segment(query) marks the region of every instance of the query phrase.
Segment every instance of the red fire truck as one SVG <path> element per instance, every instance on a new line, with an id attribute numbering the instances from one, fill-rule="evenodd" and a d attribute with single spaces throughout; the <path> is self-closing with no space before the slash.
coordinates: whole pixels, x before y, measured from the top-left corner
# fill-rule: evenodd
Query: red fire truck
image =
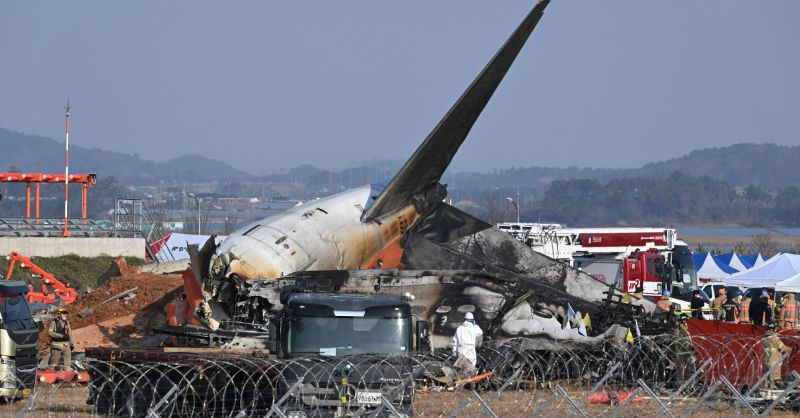
<path id="1" fill-rule="evenodd" d="M 500 223 L 498 227 L 530 246 L 533 250 L 555 259 L 563 261 L 592 275 L 596 278 L 631 293 L 641 290 L 644 295 L 657 297 L 665 290 L 670 290 L 674 298 L 689 300 L 693 289 L 697 289 L 697 276 L 690 249 L 684 242 L 678 240 L 675 228 L 568 228 L 559 224 L 523 223 Z"/>

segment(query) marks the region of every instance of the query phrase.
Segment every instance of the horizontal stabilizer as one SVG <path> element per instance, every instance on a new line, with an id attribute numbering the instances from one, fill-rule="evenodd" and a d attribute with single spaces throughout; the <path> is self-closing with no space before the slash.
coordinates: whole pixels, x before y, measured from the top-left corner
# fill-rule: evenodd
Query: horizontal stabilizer
<path id="1" fill-rule="evenodd" d="M 361 218 L 362 222 L 368 222 L 390 213 L 410 203 L 413 197 L 428 190 L 437 184 L 457 151 L 539 21 L 550 0 L 541 0 L 528 15 L 487 65 L 433 130 L 378 197 L 364 212 Z"/>

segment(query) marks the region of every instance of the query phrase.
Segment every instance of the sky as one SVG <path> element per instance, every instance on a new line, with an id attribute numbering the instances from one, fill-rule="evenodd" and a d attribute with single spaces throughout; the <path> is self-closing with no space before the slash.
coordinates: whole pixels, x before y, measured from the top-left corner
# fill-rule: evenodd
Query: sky
<path id="1" fill-rule="evenodd" d="M 250 173 L 269 173 L 306 163 L 337 170 L 362 161 L 407 159 L 532 7 L 534 0 L 410 0 L 390 2 L 367 0 L 245 1 L 123 1 L 0 1 L 0 128 L 63 139 L 63 104 L 71 97 L 71 144 L 136 154 L 159 162 L 191 153 L 219 159 Z M 457 171 L 484 171 L 515 166 L 633 167 L 686 154 L 693 149 L 756 141 L 800 146 L 800 2 L 795 0 L 747 1 L 739 0 L 605 1 L 553 0 L 535 31 L 450 166 Z"/>

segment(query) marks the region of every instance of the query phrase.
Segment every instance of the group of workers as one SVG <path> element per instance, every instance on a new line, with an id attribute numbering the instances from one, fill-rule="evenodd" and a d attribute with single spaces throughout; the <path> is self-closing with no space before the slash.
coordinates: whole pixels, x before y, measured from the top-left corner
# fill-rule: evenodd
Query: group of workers
<path id="1" fill-rule="evenodd" d="M 760 326 L 773 322 L 777 322 L 777 328 L 782 329 L 800 330 L 800 324 L 798 320 L 800 316 L 800 306 L 797 302 L 794 293 L 786 293 L 780 303 L 776 303 L 772 293 L 764 289 L 757 298 L 750 293 L 743 299 L 739 293 L 728 295 L 725 288 L 721 288 L 715 299 L 711 302 L 710 310 L 714 319 L 730 323 L 749 324 Z M 694 290 L 690 306 L 691 317 L 695 319 L 704 319 L 704 310 L 705 302 L 701 295 L 699 290 Z M 665 291 L 657 302 L 657 307 L 664 311 L 671 311 L 670 291 Z"/>
<path id="2" fill-rule="evenodd" d="M 776 333 L 776 329 L 799 330 L 798 317 L 800 317 L 799 307 L 794 293 L 786 293 L 780 303 L 776 303 L 772 292 L 764 290 L 756 297 L 749 293 L 743 300 L 740 294 L 727 294 L 726 288 L 722 288 L 711 304 L 710 310 L 714 319 L 729 323 L 748 324 L 766 327 L 765 338 L 760 341 L 765 369 L 772 371 L 766 385 L 766 389 L 776 389 L 781 377 L 781 367 L 784 354 L 791 352 L 791 348 L 785 345 Z M 679 380 L 684 380 L 693 352 L 690 333 L 688 332 L 687 321 L 690 316 L 695 319 L 704 319 L 703 310 L 705 303 L 699 290 L 694 290 L 690 306 L 690 314 L 680 315 L 675 334 L 675 346 L 673 347 L 676 357 L 677 376 Z M 657 302 L 657 307 L 664 311 L 671 311 L 672 305 L 669 292 L 665 291 Z"/>

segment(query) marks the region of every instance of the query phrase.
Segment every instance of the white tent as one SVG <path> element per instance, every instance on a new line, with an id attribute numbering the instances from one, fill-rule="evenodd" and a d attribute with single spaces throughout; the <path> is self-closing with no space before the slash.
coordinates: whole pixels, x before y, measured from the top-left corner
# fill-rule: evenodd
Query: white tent
<path id="1" fill-rule="evenodd" d="M 748 266 L 735 251 L 731 253 L 723 254 L 717 257 L 723 261 L 729 266 L 735 269 L 740 272 L 749 269 L 752 265 Z"/>
<path id="2" fill-rule="evenodd" d="M 768 260 L 761 265 L 740 273 L 732 275 L 725 280 L 726 285 L 743 287 L 747 288 L 768 287 L 775 287 L 780 282 L 796 279 L 800 280 L 800 255 L 788 254 L 784 253 L 773 257 Z"/>
<path id="3" fill-rule="evenodd" d="M 704 279 L 721 280 L 729 277 L 739 271 L 729 266 L 723 261 L 709 253 L 700 254 L 694 254 L 695 258 L 695 262 L 697 269 L 697 274 L 698 278 Z M 701 262 L 697 262 L 699 258 Z"/>

